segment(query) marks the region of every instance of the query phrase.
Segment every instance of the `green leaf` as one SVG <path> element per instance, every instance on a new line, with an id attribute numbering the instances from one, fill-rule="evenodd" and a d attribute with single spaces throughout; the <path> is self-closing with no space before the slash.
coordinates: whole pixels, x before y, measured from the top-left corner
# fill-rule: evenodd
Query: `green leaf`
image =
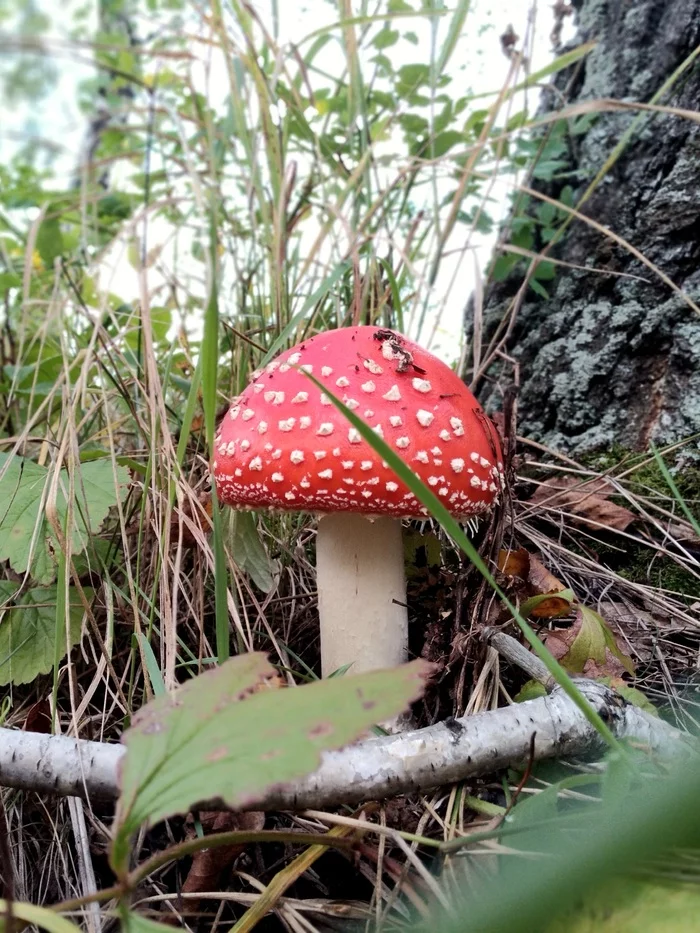
<path id="1" fill-rule="evenodd" d="M 562 159 L 551 159 L 549 160 L 541 160 L 536 163 L 532 170 L 532 176 L 539 180 L 550 181 L 558 173 L 568 165 L 567 161 Z"/>
<path id="2" fill-rule="evenodd" d="M 393 46 L 399 40 L 399 32 L 391 29 L 386 24 L 373 39 L 372 44 L 378 49 L 384 49 Z"/>
<path id="3" fill-rule="evenodd" d="M 556 267 L 552 262 L 546 261 L 539 261 L 534 273 L 534 278 L 535 278 L 541 281 L 545 281 L 552 280 L 556 275 Z"/>
<path id="4" fill-rule="evenodd" d="M 167 694 L 161 670 L 151 646 L 146 637 L 143 633 L 137 633 L 136 638 L 144 657 L 147 670 L 153 691 L 155 697 L 165 696 Z"/>
<path id="5" fill-rule="evenodd" d="M 428 151 L 431 157 L 436 158 L 443 156 L 452 148 L 456 145 L 464 142 L 464 134 L 458 131 L 446 131 L 437 135 L 432 142 L 428 146 Z"/>
<path id="6" fill-rule="evenodd" d="M 277 563 L 270 559 L 267 550 L 261 542 L 256 519 L 252 512 L 246 511 L 236 511 L 231 513 L 233 530 L 231 546 L 231 552 L 233 557 L 240 569 L 248 573 L 254 582 L 263 592 L 268 593 L 272 590 L 275 584 L 275 577 L 278 571 Z"/>
<path id="7" fill-rule="evenodd" d="M 520 259 L 517 255 L 509 253 L 510 254 L 501 255 L 496 258 L 493 264 L 490 275 L 492 280 L 496 282 L 504 281 L 517 264 L 519 263 Z"/>
<path id="8" fill-rule="evenodd" d="M 9 364 L 4 367 L 4 371 L 8 379 L 13 381 L 16 394 L 26 396 L 32 394 L 36 397 L 45 397 L 55 391 L 57 382 L 64 369 L 64 361 L 63 356 L 56 354 L 41 357 L 33 363 L 21 366 L 17 366 Z"/>
<path id="9" fill-rule="evenodd" d="M 155 344 L 159 344 L 166 340 L 169 331 L 172 323 L 172 314 L 169 309 L 161 307 L 152 307 L 150 311 L 152 338 Z M 124 337 L 126 344 L 134 350 L 138 348 L 140 342 L 139 327 L 139 319 L 134 315 L 131 328 L 125 333 Z"/>
<path id="10" fill-rule="evenodd" d="M 83 614 L 84 610 L 77 591 L 72 587 L 69 591 L 69 631 L 66 645 L 65 624 L 59 633 L 60 649 L 57 653 L 56 634 L 57 630 L 56 613 L 57 587 L 33 587 L 20 595 L 16 603 L 12 600 L 19 584 L 2 581 L 0 585 L 0 605 L 11 604 L 11 608 L 6 609 L 0 620 L 0 685 L 29 683 L 39 675 L 48 673 L 53 669 L 55 656 L 61 660 L 80 639 Z M 84 588 L 86 597 L 89 601 L 94 593 L 90 588 Z"/>
<path id="11" fill-rule="evenodd" d="M 12 568 L 18 573 L 29 571 L 36 582 L 45 584 L 55 580 L 55 564 L 52 552 L 59 547 L 45 514 L 45 499 L 50 479 L 49 470 L 29 460 L 0 453 L 0 473 L 7 468 L 0 482 L 0 560 L 8 560 Z M 124 467 L 116 467 L 116 480 L 111 462 L 102 460 L 81 464 L 76 470 L 72 528 L 66 531 L 70 534 L 73 553 L 78 554 L 85 549 L 90 535 L 98 532 L 110 508 L 125 497 L 129 479 L 128 472 Z M 66 530 L 67 512 L 68 474 L 62 471 L 56 498 L 57 516 L 62 528 Z"/>
<path id="12" fill-rule="evenodd" d="M 524 702 L 545 696 L 547 692 L 545 686 L 538 681 L 531 679 L 525 683 L 514 697 L 514 701 L 518 703 Z"/>
<path id="13" fill-rule="evenodd" d="M 546 289 L 534 278 L 532 278 L 529 283 L 530 286 L 533 290 L 537 294 L 544 299 L 548 300 L 550 296 Z"/>
<path id="14" fill-rule="evenodd" d="M 174 814 L 185 812 L 198 802 L 219 798 L 232 809 L 253 805 L 270 787 L 290 782 L 316 769 L 323 749 L 336 748 L 351 742 L 375 723 L 396 715 L 422 692 L 422 682 L 430 667 L 420 660 L 391 671 L 377 671 L 348 678 L 329 679 L 301 687 L 272 689 L 269 681 L 276 672 L 261 653 L 239 655 L 189 681 L 172 696 L 155 699 L 135 715 L 132 726 L 124 735 L 127 753 L 122 766 L 116 837 L 112 854 L 113 865 L 118 868 L 129 855 L 129 838 L 146 820 L 153 824 Z"/>
<path id="15" fill-rule="evenodd" d="M 560 659 L 560 663 L 569 670 L 575 673 L 583 672 L 586 662 L 591 659 L 602 666 L 606 661 L 606 649 L 621 662 L 627 673 L 634 674 L 634 666 L 630 658 L 622 653 L 616 642 L 613 634 L 606 622 L 596 611 L 584 606 L 578 606 L 578 614 L 580 621 L 580 627 L 567 653 Z"/>
<path id="16" fill-rule="evenodd" d="M 440 51 L 436 65 L 436 73 L 441 76 L 445 71 L 462 35 L 464 25 L 470 6 L 470 0 L 457 0 L 452 18 L 447 29 L 447 34 L 443 45 Z"/>
<path id="17" fill-rule="evenodd" d="M 631 704 L 658 718 L 659 714 L 657 709 L 644 693 L 636 688 L 623 684 L 616 683 L 613 689 L 624 699 Z M 612 678 L 605 678 L 602 680 L 610 685 Z"/>
<path id="18" fill-rule="evenodd" d="M 418 87 L 428 84 L 430 79 L 430 70 L 428 65 L 420 63 L 405 65 L 399 69 L 396 90 L 400 97 L 407 97 L 412 94 Z"/>
<path id="19" fill-rule="evenodd" d="M 443 562 L 441 541 L 432 531 L 423 532 L 413 529 L 406 529 L 403 537 L 404 549 L 404 559 L 406 566 L 406 573 L 408 577 L 415 576 L 417 572 L 420 572 L 418 568 L 433 568 L 441 566 Z"/>
<path id="20" fill-rule="evenodd" d="M 549 202 L 543 202 L 538 205 L 536 212 L 538 219 L 542 224 L 547 225 L 551 224 L 554 220 L 557 213 L 557 209 L 555 205 Z"/>
<path id="21" fill-rule="evenodd" d="M 399 123 L 405 132 L 411 136 L 415 136 L 427 132 L 429 125 L 428 119 L 417 114 L 409 113 L 399 115 Z"/>
<path id="22" fill-rule="evenodd" d="M 12 272 L 0 273 L 0 291 L 4 291 L 10 288 L 17 288 L 21 286 L 21 278 L 16 274 Z"/>
<path id="23" fill-rule="evenodd" d="M 673 933 L 678 930 L 687 933 L 697 933 L 700 929 L 700 891 L 696 883 L 683 884 L 673 880 L 669 882 L 657 882 L 624 878 L 611 883 L 593 892 L 588 892 L 585 897 L 574 897 L 575 906 L 545 928 L 544 933 L 638 933 Z"/>
<path id="24" fill-rule="evenodd" d="M 52 267 L 55 258 L 63 253 L 64 246 L 59 217 L 53 213 L 57 208 L 49 203 L 46 214 L 39 227 L 36 238 L 36 248 L 44 264 L 48 268 Z"/>
<path id="25" fill-rule="evenodd" d="M 31 904 L 13 901 L 11 908 L 12 916 L 28 924 L 33 925 L 53 933 L 81 933 L 81 928 L 50 908 L 41 907 Z M 0 899 L 0 917 L 6 917 L 9 909 L 8 901 Z"/>
<path id="26" fill-rule="evenodd" d="M 121 928 L 124 933 L 172 933 L 173 925 L 160 923 L 143 916 L 134 911 L 128 910 L 123 910 L 121 914 Z"/>

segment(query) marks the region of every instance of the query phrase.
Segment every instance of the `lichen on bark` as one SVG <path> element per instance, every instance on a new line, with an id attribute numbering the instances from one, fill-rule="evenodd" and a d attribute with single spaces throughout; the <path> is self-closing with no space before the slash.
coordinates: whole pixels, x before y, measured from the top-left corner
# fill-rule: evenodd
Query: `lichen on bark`
<path id="1" fill-rule="evenodd" d="M 700 433 L 700 316 L 653 271 L 627 250 L 580 220 L 574 222 L 550 255 L 585 269 L 558 268 L 557 277 L 547 284 L 548 300 L 528 289 L 505 347 L 520 366 L 520 432 L 561 450 L 579 453 L 620 443 L 629 448 L 642 449 L 651 440 L 663 445 Z M 647 114 L 636 128 L 633 138 L 585 204 L 583 212 L 625 239 L 658 267 L 696 304 L 700 302 L 700 125 L 671 114 Z M 543 109 L 604 97 L 647 103 L 700 43 L 700 0 L 604 0 L 580 0 L 576 5 L 578 28 L 575 44 L 595 38 L 597 45 L 577 69 L 556 75 L 556 91 L 545 95 Z M 570 142 L 566 183 L 574 185 L 576 204 L 625 131 L 638 117 L 637 112 L 600 113 L 588 131 Z M 522 282 L 524 265 L 515 273 L 488 288 L 484 305 L 486 334 L 494 333 Z M 685 71 L 659 103 L 694 111 L 700 96 L 700 66 Z M 492 383 L 482 386 L 482 397 L 491 408 L 497 407 L 501 389 Z M 564 180 L 540 185 L 542 192 L 557 198 Z M 489 373 L 502 381 L 508 376 L 501 363 Z"/>

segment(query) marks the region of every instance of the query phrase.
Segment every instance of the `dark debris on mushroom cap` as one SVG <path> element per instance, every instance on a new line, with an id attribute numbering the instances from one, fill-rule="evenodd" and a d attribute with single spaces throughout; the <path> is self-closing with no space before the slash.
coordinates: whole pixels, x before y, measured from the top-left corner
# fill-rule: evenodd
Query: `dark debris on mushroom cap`
<path id="1" fill-rule="evenodd" d="M 327 397 L 304 374 L 311 373 L 360 417 L 397 452 L 455 516 L 469 517 L 483 513 L 496 501 L 504 482 L 502 456 L 496 431 L 470 391 L 449 367 L 413 342 L 392 331 L 364 325 L 322 333 L 285 352 L 252 376 L 251 384 L 233 401 L 216 434 L 211 468 L 220 501 L 238 508 L 270 508 L 324 512 L 348 511 L 409 517 L 427 514 L 417 499 Z"/>

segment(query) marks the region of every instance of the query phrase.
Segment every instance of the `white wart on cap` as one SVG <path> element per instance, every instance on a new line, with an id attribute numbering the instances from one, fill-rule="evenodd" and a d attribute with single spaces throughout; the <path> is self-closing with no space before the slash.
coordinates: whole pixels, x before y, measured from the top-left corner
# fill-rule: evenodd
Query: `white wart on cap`
<path id="1" fill-rule="evenodd" d="M 497 433 L 470 391 L 450 368 L 427 351 L 393 331 L 367 326 L 340 329 L 317 335 L 270 362 L 232 404 L 217 433 L 212 465 L 219 500 L 234 507 L 384 514 L 400 517 L 426 514 L 415 497 L 322 392 L 305 377 L 304 371 L 312 374 L 390 444 L 456 517 L 471 517 L 489 509 L 503 486 L 503 464 Z"/>

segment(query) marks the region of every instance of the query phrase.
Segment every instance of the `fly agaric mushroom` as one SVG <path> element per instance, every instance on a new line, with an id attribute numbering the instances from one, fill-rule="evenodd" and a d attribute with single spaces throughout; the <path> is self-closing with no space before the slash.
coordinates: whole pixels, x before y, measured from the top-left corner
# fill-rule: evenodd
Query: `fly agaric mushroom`
<path id="1" fill-rule="evenodd" d="M 304 374 L 311 373 L 392 446 L 456 517 L 468 519 L 489 511 L 503 485 L 503 462 L 496 431 L 470 391 L 449 367 L 421 347 L 390 330 L 365 325 L 321 333 L 281 355 L 253 375 L 252 383 L 232 404 L 216 435 L 212 469 L 219 501 L 237 508 L 303 510 L 321 513 L 317 541 L 317 570 L 323 675 L 351 663 L 353 672 L 398 665 L 407 659 L 407 615 L 401 518 L 427 516 L 423 506 L 330 400 Z"/>

